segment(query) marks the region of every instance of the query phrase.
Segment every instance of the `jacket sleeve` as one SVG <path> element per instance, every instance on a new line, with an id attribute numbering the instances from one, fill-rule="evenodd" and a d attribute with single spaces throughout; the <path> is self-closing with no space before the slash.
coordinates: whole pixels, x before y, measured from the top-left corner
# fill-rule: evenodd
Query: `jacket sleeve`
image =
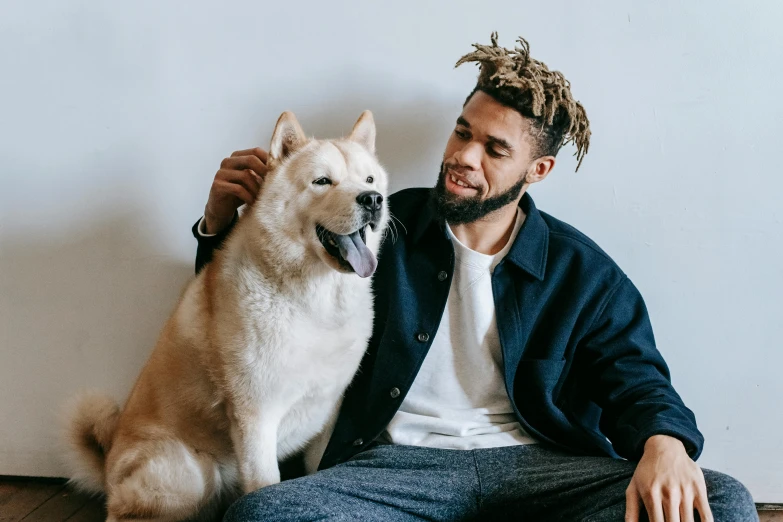
<path id="1" fill-rule="evenodd" d="M 198 274 L 203 267 L 212 260 L 213 256 L 215 250 L 220 248 L 230 233 L 237 221 L 238 215 L 235 213 L 234 217 L 230 224 L 223 230 L 217 234 L 212 236 L 205 236 L 200 234 L 198 229 L 201 219 L 200 219 L 192 226 L 192 233 L 198 243 L 195 264 L 195 272 Z"/>
<path id="2" fill-rule="evenodd" d="M 662 434 L 672 436 L 682 441 L 690 457 L 695 461 L 702 451 L 704 439 L 697 427 L 694 414 L 685 405 L 671 384 L 669 369 L 656 347 L 648 313 L 642 297 L 634 285 L 626 276 L 611 291 L 580 349 L 585 364 L 593 401 L 602 408 L 601 429 L 607 436 L 620 456 L 632 460 L 641 459 L 646 440 L 653 435 Z"/>

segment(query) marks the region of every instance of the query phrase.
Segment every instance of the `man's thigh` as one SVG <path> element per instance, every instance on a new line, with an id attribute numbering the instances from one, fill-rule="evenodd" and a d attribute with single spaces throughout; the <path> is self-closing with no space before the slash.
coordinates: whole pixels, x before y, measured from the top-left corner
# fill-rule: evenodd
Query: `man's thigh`
<path id="1" fill-rule="evenodd" d="M 540 445 L 528 445 L 476 450 L 477 465 L 482 487 L 480 509 L 487 515 L 499 520 L 566 520 L 571 521 L 582 520 L 586 515 L 612 507 L 625 498 L 625 492 L 636 466 L 626 461 L 602 457 L 584 457 L 551 450 Z"/>
<path id="2" fill-rule="evenodd" d="M 245 496 L 231 507 L 225 517 L 226 522 L 331 520 L 394 521 L 434 520 L 455 521 L 473 519 L 477 514 L 478 480 L 473 453 L 468 451 L 444 450 L 404 446 L 381 445 L 364 452 L 345 463 L 312 475 L 270 486 Z"/>
<path id="3" fill-rule="evenodd" d="M 625 492 L 635 471 L 636 463 L 605 457 L 582 457 L 551 450 L 537 445 L 475 450 L 481 485 L 481 512 L 498 520 L 528 520 L 545 521 L 554 520 L 605 522 L 623 522 L 625 511 Z M 704 470 L 710 506 L 716 521 L 757 521 L 755 509 L 751 496 L 741 483 L 724 474 L 709 470 Z"/>

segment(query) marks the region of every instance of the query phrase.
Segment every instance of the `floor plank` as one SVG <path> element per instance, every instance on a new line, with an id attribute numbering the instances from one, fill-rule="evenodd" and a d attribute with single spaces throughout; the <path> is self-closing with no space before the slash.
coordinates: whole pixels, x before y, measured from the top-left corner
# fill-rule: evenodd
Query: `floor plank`
<path id="1" fill-rule="evenodd" d="M 104 503 L 102 499 L 92 499 L 76 513 L 67 519 L 67 522 L 104 522 L 107 515 L 104 507 Z"/>
<path id="2" fill-rule="evenodd" d="M 60 484 L 28 482 L 7 482 L 0 485 L 0 522 L 19 522 L 25 517 L 64 489 L 64 485 Z"/>
<path id="3" fill-rule="evenodd" d="M 91 499 L 87 496 L 69 489 L 65 488 L 42 504 L 22 519 L 22 522 L 65 522 L 70 516 L 74 514 L 87 504 Z"/>
<path id="4" fill-rule="evenodd" d="M 16 489 L 11 486 L 11 485 L 6 483 L 0 482 L 0 507 L 6 504 L 16 492 Z M 0 510 L 0 513 L 2 513 L 2 510 Z"/>

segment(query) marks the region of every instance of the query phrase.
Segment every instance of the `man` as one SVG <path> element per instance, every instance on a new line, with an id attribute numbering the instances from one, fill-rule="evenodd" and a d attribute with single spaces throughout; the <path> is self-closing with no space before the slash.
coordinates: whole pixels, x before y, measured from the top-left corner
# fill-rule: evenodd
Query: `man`
<path id="1" fill-rule="evenodd" d="M 494 34 L 490 46 L 479 45 L 457 63 L 478 62 L 481 73 L 448 141 L 435 189 L 406 189 L 390 197 L 390 209 L 399 221 L 396 233 L 385 238 L 373 284 L 377 298 L 374 331 L 360 369 L 349 391 L 317 474 L 268 487 L 242 498 L 229 510 L 225 520 L 582 520 L 607 521 L 648 519 L 655 521 L 757 520 L 752 499 L 742 484 L 723 474 L 702 470 L 694 463 L 704 445 L 693 415 L 672 387 L 667 366 L 656 349 L 644 302 L 633 284 L 605 253 L 579 231 L 537 209 L 526 190 L 552 172 L 561 145 L 574 142 L 580 164 L 589 147 L 589 121 L 562 74 L 531 58 L 526 40 L 513 51 L 500 47 Z M 266 153 L 254 148 L 225 159 L 215 178 L 203 219 L 193 227 L 199 242 L 197 269 L 205 263 L 229 231 L 238 205 L 252 202 L 265 174 Z"/>

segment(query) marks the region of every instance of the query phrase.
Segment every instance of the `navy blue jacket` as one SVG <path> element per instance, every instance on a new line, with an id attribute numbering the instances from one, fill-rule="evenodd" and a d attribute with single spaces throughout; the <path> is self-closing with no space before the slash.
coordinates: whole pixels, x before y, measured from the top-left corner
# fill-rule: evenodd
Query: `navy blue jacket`
<path id="1" fill-rule="evenodd" d="M 538 210 L 527 193 L 519 203 L 527 216 L 509 253 L 494 270 L 492 283 L 507 392 L 519 421 L 529 434 L 544 444 L 580 455 L 600 455 L 639 460 L 646 440 L 657 433 L 680 438 L 694 461 L 701 452 L 704 443 L 693 416 L 671 385 L 668 367 L 655 346 L 652 329 L 642 297 L 629 279 L 599 247 L 576 229 Z M 412 384 L 438 328 L 446 303 L 454 267 L 454 250 L 443 223 L 436 216 L 429 189 L 414 188 L 401 191 L 389 197 L 390 209 L 399 220 L 397 241 L 389 234 L 381 247 L 373 287 L 376 297 L 373 333 L 360 368 L 346 394 L 335 430 L 322 460 L 321 469 L 343 462 L 362 450 L 384 431 Z M 198 241 L 197 270 L 207 262 L 228 232 L 212 238 L 201 238 L 193 229 Z"/>

